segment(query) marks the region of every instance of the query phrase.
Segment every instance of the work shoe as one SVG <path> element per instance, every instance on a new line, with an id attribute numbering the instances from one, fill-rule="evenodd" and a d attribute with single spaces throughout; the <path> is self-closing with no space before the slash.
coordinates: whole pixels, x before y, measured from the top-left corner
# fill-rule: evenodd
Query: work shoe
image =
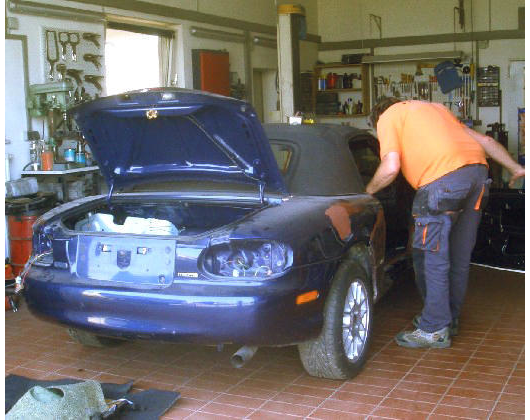
<path id="1" fill-rule="evenodd" d="M 449 327 L 449 329 L 451 337 L 453 336 L 457 336 L 459 333 L 459 318 L 453 318 L 451 323 Z M 412 323 L 415 328 L 419 328 L 419 327 L 421 320 L 421 314 L 418 314 L 413 317 Z"/>
<path id="2" fill-rule="evenodd" d="M 404 347 L 415 348 L 446 348 L 451 346 L 451 339 L 449 329 L 450 328 L 446 327 L 442 329 L 431 333 L 429 333 L 418 328 L 414 331 L 407 331 L 398 333 L 395 338 L 397 344 Z"/>

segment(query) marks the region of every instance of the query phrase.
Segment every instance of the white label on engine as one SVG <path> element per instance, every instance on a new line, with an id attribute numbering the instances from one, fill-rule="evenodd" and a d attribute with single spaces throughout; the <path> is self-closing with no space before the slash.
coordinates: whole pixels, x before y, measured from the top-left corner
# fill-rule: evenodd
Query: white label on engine
<path id="1" fill-rule="evenodd" d="M 198 273 L 190 272 L 178 272 L 177 275 L 182 277 L 197 278 L 198 278 Z"/>

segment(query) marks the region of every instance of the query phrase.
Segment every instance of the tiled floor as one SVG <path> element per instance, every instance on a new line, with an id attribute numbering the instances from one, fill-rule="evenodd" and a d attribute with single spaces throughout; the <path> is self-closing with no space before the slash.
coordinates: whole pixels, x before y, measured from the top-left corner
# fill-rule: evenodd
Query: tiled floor
<path id="1" fill-rule="evenodd" d="M 241 370 L 230 368 L 229 358 L 235 348 L 226 348 L 221 353 L 212 347 L 141 342 L 131 343 L 108 349 L 85 348 L 71 341 L 63 328 L 37 320 L 23 307 L 18 313 L 6 312 L 6 372 L 37 378 L 77 377 L 83 379 L 92 378 L 104 382 L 122 383 L 134 378 L 136 389 L 156 388 L 180 391 L 182 396 L 163 419 L 249 418 L 254 419 L 314 418 L 319 419 L 453 419 L 457 418 L 490 419 L 524 419 L 524 275 L 473 266 L 467 301 L 461 319 L 461 334 L 453 340 L 453 348 L 436 350 L 411 350 L 398 347 L 393 341 L 393 336 L 402 329 L 411 327 L 410 321 L 421 305 L 412 281 L 397 286 L 376 307 L 374 340 L 369 361 L 360 375 L 350 381 L 333 381 L 309 377 L 302 369 L 295 347 L 260 349 L 253 360 Z"/>

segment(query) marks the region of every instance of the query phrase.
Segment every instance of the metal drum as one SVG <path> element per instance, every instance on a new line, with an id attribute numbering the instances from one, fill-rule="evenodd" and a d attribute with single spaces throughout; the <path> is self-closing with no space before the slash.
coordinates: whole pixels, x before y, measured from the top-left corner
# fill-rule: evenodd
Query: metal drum
<path id="1" fill-rule="evenodd" d="M 5 200 L 5 208 L 8 218 L 9 244 L 11 264 L 13 268 L 13 274 L 16 276 L 22 271 L 24 266 L 31 255 L 32 249 L 32 227 L 36 219 L 42 214 L 54 207 L 56 201 L 56 197 L 54 193 L 41 193 L 28 197 L 20 197 Z"/>

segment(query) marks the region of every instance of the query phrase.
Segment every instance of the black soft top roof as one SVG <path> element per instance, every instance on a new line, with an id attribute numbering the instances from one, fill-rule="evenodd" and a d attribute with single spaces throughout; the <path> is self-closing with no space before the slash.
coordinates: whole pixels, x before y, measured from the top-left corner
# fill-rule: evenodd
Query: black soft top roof
<path id="1" fill-rule="evenodd" d="M 354 141 L 367 140 L 371 142 L 375 139 L 368 131 L 352 127 L 333 124 L 311 124 L 299 125 L 277 124 L 264 124 L 264 128 L 269 140 L 273 143 L 281 142 L 290 145 L 294 150 L 292 161 L 285 179 L 288 191 L 293 194 L 302 195 L 340 195 L 364 192 L 365 188 L 350 151 L 349 142 Z"/>

